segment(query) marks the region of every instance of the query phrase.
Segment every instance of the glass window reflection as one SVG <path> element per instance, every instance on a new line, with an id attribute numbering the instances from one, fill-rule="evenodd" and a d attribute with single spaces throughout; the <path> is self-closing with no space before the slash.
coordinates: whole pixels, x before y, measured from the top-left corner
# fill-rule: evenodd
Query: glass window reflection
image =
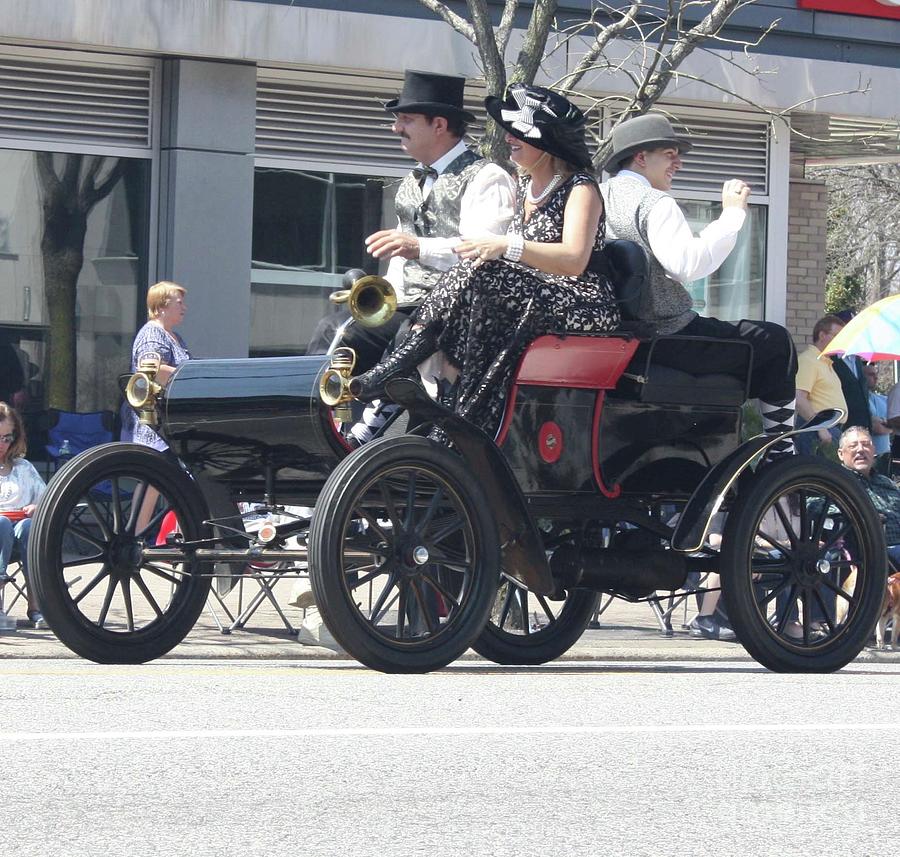
<path id="1" fill-rule="evenodd" d="M 119 399 L 116 377 L 129 366 L 131 343 L 146 287 L 150 161 L 88 154 L 0 150 L 0 343 L 7 358 L 14 354 L 22 370 L 22 386 L 16 391 L 1 391 L 28 415 L 50 407 L 82 411 L 116 409 Z"/>
<path id="2" fill-rule="evenodd" d="M 378 273 L 378 263 L 365 253 L 364 237 L 392 222 L 395 180 L 369 176 L 265 167 L 258 167 L 255 172 L 253 222 L 251 310 L 251 356 L 263 356 L 305 353 L 319 320 L 334 310 L 327 296 L 341 284 L 341 276 L 350 268 L 360 268 L 370 273 Z"/>
<path id="3" fill-rule="evenodd" d="M 745 225 L 740 232 L 734 249 L 720 268 L 710 276 L 686 285 L 694 301 L 693 308 L 701 315 L 730 321 L 764 318 L 765 308 L 766 225 L 767 207 L 759 205 L 750 205 Z M 721 203 L 679 200 L 679 205 L 685 212 L 688 222 L 695 234 L 720 216 L 722 209 Z"/>

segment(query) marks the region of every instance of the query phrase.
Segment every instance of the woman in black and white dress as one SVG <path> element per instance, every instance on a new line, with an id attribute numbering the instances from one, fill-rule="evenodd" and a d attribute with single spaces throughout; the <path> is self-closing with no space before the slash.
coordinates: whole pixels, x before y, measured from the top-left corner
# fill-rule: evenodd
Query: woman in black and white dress
<path id="1" fill-rule="evenodd" d="M 513 371 L 526 346 L 537 336 L 550 332 L 597 333 L 613 330 L 620 320 L 612 289 L 605 277 L 588 269 L 593 255 L 602 249 L 604 238 L 603 206 L 584 136 L 584 114 L 564 97 L 546 88 L 513 84 L 504 99 L 486 98 L 486 109 L 506 131 L 512 158 L 520 173 L 515 217 L 506 236 L 465 240 L 455 249 L 462 261 L 444 276 L 418 310 L 415 327 L 390 357 L 370 371 L 353 379 L 350 388 L 354 396 L 366 400 L 383 395 L 385 382 L 410 370 L 439 350 L 445 355 L 445 377 L 455 385 L 449 403 L 458 413 L 493 436 L 499 428 Z"/>

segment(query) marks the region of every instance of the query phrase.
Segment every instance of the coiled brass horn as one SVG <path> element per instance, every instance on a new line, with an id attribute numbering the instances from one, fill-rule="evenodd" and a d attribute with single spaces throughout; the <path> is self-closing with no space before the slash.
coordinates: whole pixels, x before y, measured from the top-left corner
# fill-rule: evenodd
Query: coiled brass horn
<path id="1" fill-rule="evenodd" d="M 362 326 L 372 328 L 380 326 L 389 320 L 396 310 L 397 300 L 395 290 L 387 280 L 375 275 L 366 275 L 360 269 L 353 269 L 344 276 L 345 284 L 348 280 L 353 284 L 348 288 L 333 293 L 329 299 L 334 303 L 346 303 L 353 318 Z"/>

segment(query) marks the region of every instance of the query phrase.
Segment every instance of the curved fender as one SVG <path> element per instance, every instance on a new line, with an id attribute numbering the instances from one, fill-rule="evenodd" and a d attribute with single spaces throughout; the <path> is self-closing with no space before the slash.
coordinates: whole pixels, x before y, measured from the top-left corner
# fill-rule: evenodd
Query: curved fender
<path id="1" fill-rule="evenodd" d="M 386 384 L 386 390 L 390 398 L 407 409 L 414 420 L 432 422 L 441 426 L 471 467 L 494 512 L 502 548 L 504 572 L 538 594 L 553 594 L 555 588 L 541 537 L 530 514 L 518 484 L 501 452 L 488 435 L 447 408 L 433 401 L 419 384 L 407 379 L 397 379 Z"/>
<path id="2" fill-rule="evenodd" d="M 748 440 L 714 466 L 695 490 L 680 517 L 670 544 L 674 550 L 691 553 L 701 549 L 706 540 L 712 519 L 719 509 L 728 491 L 757 455 L 763 453 L 780 440 L 806 432 L 833 427 L 844 417 L 844 412 L 838 409 L 830 409 L 818 413 L 814 418 L 798 429 L 776 435 L 762 434 Z"/>

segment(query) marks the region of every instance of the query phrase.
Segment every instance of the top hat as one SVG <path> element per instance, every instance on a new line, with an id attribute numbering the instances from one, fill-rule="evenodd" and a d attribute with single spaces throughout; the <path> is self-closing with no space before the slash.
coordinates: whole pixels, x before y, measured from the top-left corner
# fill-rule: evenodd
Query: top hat
<path id="1" fill-rule="evenodd" d="M 515 83 L 508 87 L 503 100 L 489 95 L 485 100 L 485 107 L 493 119 L 512 136 L 564 160 L 581 169 L 592 168 L 591 157 L 585 139 L 585 117 L 583 112 L 562 95 L 544 87 Z"/>
<path id="2" fill-rule="evenodd" d="M 622 162 L 640 151 L 669 146 L 676 146 L 680 154 L 692 149 L 692 143 L 685 138 L 677 136 L 667 117 L 661 113 L 653 112 L 628 119 L 614 128 L 611 135 L 612 151 L 602 167 L 606 172 L 617 173 Z"/>
<path id="3" fill-rule="evenodd" d="M 400 96 L 387 102 L 384 108 L 389 112 L 396 113 L 401 112 L 461 118 L 467 122 L 475 122 L 475 116 L 463 108 L 463 98 L 465 78 L 417 71 L 407 70 L 404 76 L 404 83 Z"/>

